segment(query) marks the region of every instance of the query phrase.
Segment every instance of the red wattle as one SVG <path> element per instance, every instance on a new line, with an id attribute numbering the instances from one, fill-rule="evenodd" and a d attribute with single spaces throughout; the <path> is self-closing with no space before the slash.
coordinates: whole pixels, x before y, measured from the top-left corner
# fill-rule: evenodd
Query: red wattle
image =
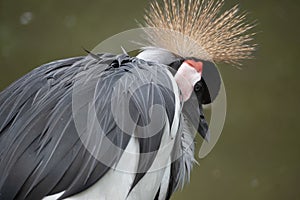
<path id="1" fill-rule="evenodd" d="M 185 62 L 192 67 L 196 69 L 197 72 L 201 73 L 203 68 L 203 63 L 199 61 L 200 62 L 197 62 L 193 60 L 186 60 Z"/>

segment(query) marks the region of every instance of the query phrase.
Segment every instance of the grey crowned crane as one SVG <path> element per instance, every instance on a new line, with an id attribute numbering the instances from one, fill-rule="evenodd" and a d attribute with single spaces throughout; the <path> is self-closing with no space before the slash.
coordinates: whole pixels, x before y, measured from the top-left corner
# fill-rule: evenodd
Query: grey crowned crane
<path id="1" fill-rule="evenodd" d="M 170 199 L 171 195 L 188 181 L 194 161 L 194 133 L 197 132 L 208 141 L 208 124 L 204 117 L 202 105 L 211 103 L 217 97 L 220 86 L 220 78 L 213 61 L 239 64 L 241 60 L 250 58 L 255 46 L 250 43 L 253 34 L 247 33 L 253 26 L 245 22 L 245 14 L 238 14 L 237 6 L 221 14 L 219 13 L 224 1 L 200 0 L 163 0 L 162 3 L 153 2 L 145 17 L 145 27 L 151 27 L 152 32 L 145 29 L 149 45 L 145 46 L 135 58 L 125 53 L 120 55 L 93 53 L 84 56 L 55 61 L 38 67 L 15 82 L 0 93 L 0 200 L 48 200 L 57 199 L 80 200 L 137 200 Z"/>

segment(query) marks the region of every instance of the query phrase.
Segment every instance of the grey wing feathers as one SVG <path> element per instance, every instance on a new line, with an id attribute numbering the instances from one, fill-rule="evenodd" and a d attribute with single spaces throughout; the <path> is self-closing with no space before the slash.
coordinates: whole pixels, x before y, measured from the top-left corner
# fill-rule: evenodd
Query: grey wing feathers
<path id="1" fill-rule="evenodd" d="M 45 196 L 65 191 L 61 199 L 81 192 L 103 177 L 110 168 L 107 164 L 113 164 L 117 162 L 132 136 L 123 130 L 114 119 L 111 108 L 109 99 L 114 97 L 113 94 L 117 89 L 115 84 L 127 74 L 135 74 L 132 69 L 139 68 L 138 75 L 142 72 L 152 73 L 150 69 L 154 64 L 131 58 L 126 55 L 115 56 L 108 54 L 74 58 L 53 62 L 42 66 L 34 70 L 17 81 L 0 93 L 0 199 L 41 199 Z M 174 98 L 171 91 L 163 85 L 171 83 L 163 69 L 158 73 L 159 81 L 154 85 L 148 84 L 148 94 L 138 90 L 131 92 L 129 109 L 131 116 L 135 123 L 143 126 L 149 122 L 149 105 L 158 104 L 167 105 L 174 105 Z M 96 151 L 96 156 L 89 151 L 78 132 L 78 126 L 74 112 L 74 89 L 77 96 L 91 97 L 92 101 L 83 102 L 79 99 L 80 106 L 76 108 L 78 112 L 82 112 L 88 115 L 92 113 L 90 109 L 91 104 L 95 109 L 97 120 L 102 128 L 98 135 L 104 134 L 114 145 L 107 146 L 96 140 L 100 144 Z M 158 150 L 162 132 L 153 137 L 139 140 L 142 152 L 150 152 Z M 139 168 L 147 171 L 153 162 L 153 158 L 141 158 Z M 141 78 L 133 76 L 129 79 L 125 79 L 127 92 Z M 174 112 L 174 106 L 168 106 L 166 110 L 168 121 L 172 123 Z M 109 153 L 108 163 L 97 161 Z M 143 177 L 143 173 L 136 175 L 135 184 Z M 87 139 L 87 143 L 94 142 L 92 137 Z M 117 105 L 121 105 L 122 102 L 116 101 Z M 119 150 L 113 149 L 115 144 Z M 137 128 L 132 126 L 130 130 Z M 83 133 L 88 132 L 84 128 Z M 79 81 L 78 87 L 74 88 Z"/>
<path id="2" fill-rule="evenodd" d="M 193 165 L 196 161 L 194 157 L 194 152 L 195 146 L 194 141 L 195 133 L 196 133 L 194 129 L 190 123 L 185 116 L 182 116 L 180 125 L 178 133 L 181 133 L 177 135 L 175 147 L 172 154 L 174 162 L 171 164 L 170 179 L 166 199 L 170 199 L 172 194 L 179 189 L 182 189 L 185 183 L 190 181 L 190 173 L 192 169 Z M 178 155 L 182 155 L 179 158 Z"/>

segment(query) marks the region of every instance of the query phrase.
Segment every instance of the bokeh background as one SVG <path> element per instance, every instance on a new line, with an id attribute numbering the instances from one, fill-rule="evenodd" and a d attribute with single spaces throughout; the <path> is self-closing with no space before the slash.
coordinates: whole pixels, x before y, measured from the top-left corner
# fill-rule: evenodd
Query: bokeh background
<path id="1" fill-rule="evenodd" d="M 213 151 L 195 167 L 192 173 L 191 183 L 173 197 L 174 200 L 186 199 L 223 200 L 241 199 L 246 200 L 263 200 L 300 199 L 300 107 L 299 103 L 300 91 L 300 68 L 299 64 L 300 52 L 300 0 L 227 0 L 225 3 L 227 8 L 239 3 L 241 10 L 248 10 L 250 21 L 254 20 L 258 21 L 256 41 L 259 45 L 255 60 L 247 61 L 241 69 L 227 65 L 219 64 L 225 84 L 228 98 L 228 109 L 226 123 L 220 139 Z M 90 50 L 101 41 L 115 34 L 128 29 L 137 27 L 136 21 L 142 21 L 144 10 L 149 2 L 145 0 L 91 0 L 87 1 L 79 0 L 52 0 L 34 1 L 0 0 L 0 90 L 34 68 L 44 63 L 62 58 L 84 55 L 83 47 Z"/>

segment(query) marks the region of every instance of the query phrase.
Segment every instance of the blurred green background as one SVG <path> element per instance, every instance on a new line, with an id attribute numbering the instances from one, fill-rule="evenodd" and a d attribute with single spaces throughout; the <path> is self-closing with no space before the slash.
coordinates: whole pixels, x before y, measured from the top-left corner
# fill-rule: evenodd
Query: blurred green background
<path id="1" fill-rule="evenodd" d="M 263 200 L 300 199 L 300 114 L 299 100 L 300 94 L 300 68 L 298 59 L 300 55 L 300 0 L 260 0 L 229 0 L 224 3 L 227 8 L 239 3 L 241 9 L 249 11 L 249 19 L 258 21 L 256 41 L 259 45 L 255 60 L 247 61 L 241 70 L 227 65 L 219 65 L 225 83 L 228 100 L 228 109 L 226 123 L 221 138 L 209 156 L 200 161 L 200 166 L 195 166 L 192 174 L 191 183 L 173 197 L 174 200 L 184 199 L 225 200 L 239 199 L 248 200 Z M 123 1 L 109 0 L 62 0 L 58 1 L 50 0 L 37 1 L 33 0 L 22 1 L 10 0 L 0 0 L 0 91 L 15 80 L 39 65 L 57 59 L 76 56 L 85 54 L 82 47 L 91 49 L 100 42 L 108 37 L 125 30 L 137 27 L 135 20 L 142 21 L 144 9 L 148 6 L 148 1 L 136 0 Z"/>

